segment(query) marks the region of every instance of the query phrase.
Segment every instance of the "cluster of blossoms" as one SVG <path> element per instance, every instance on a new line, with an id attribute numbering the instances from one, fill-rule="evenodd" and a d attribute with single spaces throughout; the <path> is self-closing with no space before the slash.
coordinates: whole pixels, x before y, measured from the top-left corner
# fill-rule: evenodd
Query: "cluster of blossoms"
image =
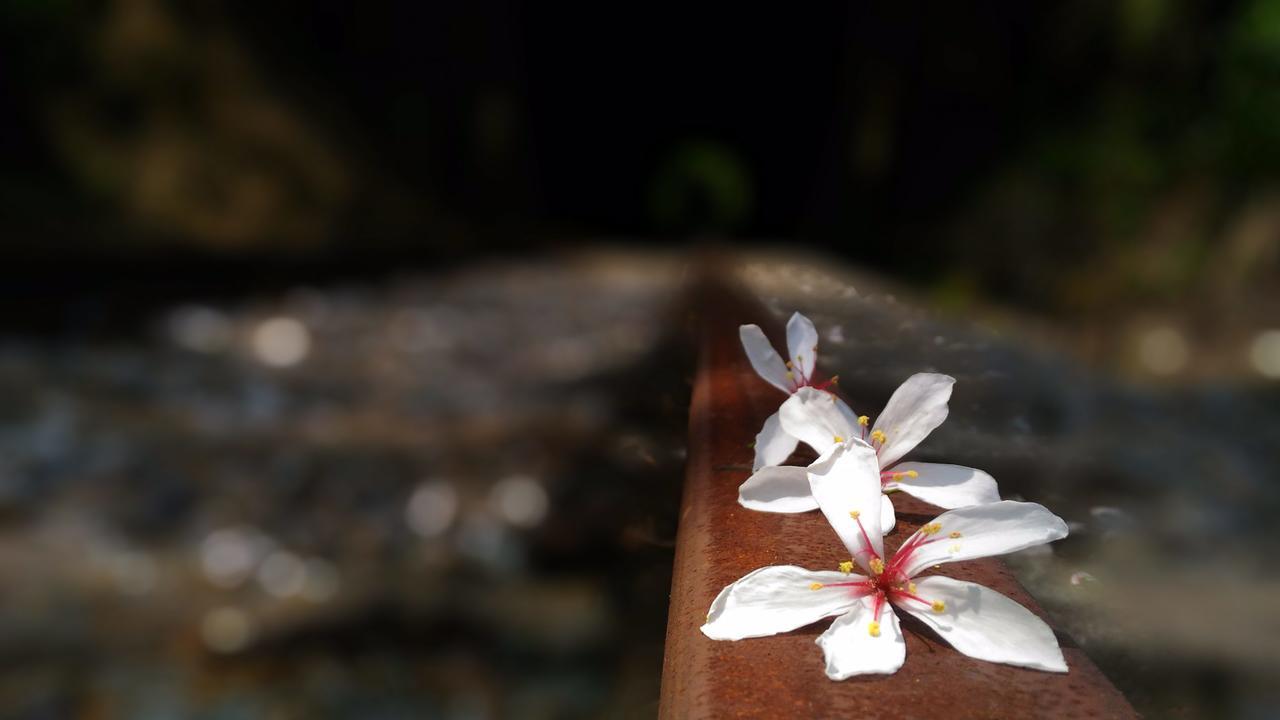
<path id="1" fill-rule="evenodd" d="M 913 375 L 897 389 L 875 421 L 855 413 L 829 390 L 837 381 L 814 382 L 818 334 L 810 320 L 796 312 L 787 324 L 788 361 L 782 360 L 757 325 L 742 325 L 739 333 L 750 363 L 761 377 L 790 396 L 765 423 L 756 440 L 753 474 L 739 489 L 739 503 L 755 511 L 793 513 L 820 510 L 851 555 L 833 571 L 813 571 L 791 565 L 759 568 L 723 589 L 713 603 L 701 632 L 715 640 L 737 640 L 786 632 L 835 615 L 836 619 L 816 641 L 825 654 L 827 675 L 835 681 L 862 674 L 895 672 L 905 661 L 905 644 L 893 608 L 917 617 L 963 654 L 983 660 L 1064 673 L 1068 668 L 1051 629 L 1028 609 L 987 587 L 938 575 L 918 575 L 942 564 L 1009 553 L 1066 537 L 1064 521 L 1036 503 L 1001 501 L 994 478 L 981 470 L 952 465 L 901 460 L 946 418 L 954 378 L 928 373 Z M 948 510 L 913 533 L 888 557 L 882 539 L 896 524 L 889 492 L 901 491 Z M 807 467 L 783 465 L 802 441 L 820 455 Z"/>

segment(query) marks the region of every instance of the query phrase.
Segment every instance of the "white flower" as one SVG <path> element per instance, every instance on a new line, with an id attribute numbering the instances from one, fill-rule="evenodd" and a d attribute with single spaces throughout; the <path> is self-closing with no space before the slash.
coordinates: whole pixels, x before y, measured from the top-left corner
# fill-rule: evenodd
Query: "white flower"
<path id="1" fill-rule="evenodd" d="M 760 568 L 723 589 L 713 602 L 701 632 L 715 640 L 736 640 L 787 632 L 830 616 L 839 616 L 816 641 L 825 654 L 827 677 L 838 680 L 861 674 L 894 673 L 905 661 L 905 644 L 894 609 L 916 616 L 961 653 L 978 659 L 1061 673 L 1068 669 L 1052 630 L 1030 611 L 1001 594 L 977 584 L 936 575 L 916 578 L 919 572 L 939 564 L 1003 554 L 1066 537 L 1066 523 L 1038 504 L 1006 501 L 945 512 L 910 536 L 892 557 L 886 557 L 878 519 L 880 505 L 875 452 L 865 445 L 841 444 L 811 468 L 811 485 L 820 507 L 854 558 L 836 571 L 812 571 L 790 565 Z M 855 562 L 866 574 L 853 573 Z"/>
<path id="2" fill-rule="evenodd" d="M 925 372 L 910 377 L 896 390 L 873 425 L 867 416 L 860 417 L 831 394 L 802 387 L 783 403 L 776 416 L 780 432 L 809 445 L 821 455 L 844 441 L 863 441 L 875 449 L 883 492 L 900 490 L 944 509 L 998 502 L 999 494 L 995 479 L 981 470 L 949 464 L 898 461 L 946 419 L 954 377 Z M 745 508 L 773 512 L 802 512 L 818 508 L 808 489 L 806 468 L 788 466 L 761 466 L 739 488 L 739 501 Z"/>
<path id="3" fill-rule="evenodd" d="M 818 334 L 812 322 L 797 311 L 788 321 L 786 330 L 789 359 L 784 361 L 774 349 L 761 329 L 755 324 L 740 325 L 739 333 L 744 350 L 752 366 L 761 378 L 789 395 L 803 388 L 810 387 L 820 391 L 834 384 L 837 378 L 815 383 L 815 369 L 818 340 Z M 756 438 L 753 471 L 784 462 L 796 448 L 797 440 L 783 431 L 776 413 L 768 418 Z"/>

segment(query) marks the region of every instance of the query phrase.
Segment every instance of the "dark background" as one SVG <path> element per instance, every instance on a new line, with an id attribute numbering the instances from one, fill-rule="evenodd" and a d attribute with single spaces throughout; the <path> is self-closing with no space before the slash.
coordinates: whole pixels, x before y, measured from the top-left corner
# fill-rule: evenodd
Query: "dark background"
<path id="1" fill-rule="evenodd" d="M 100 285 L 89 261 L 136 273 L 140 262 L 169 264 L 193 278 L 228 275 L 205 264 L 274 261 L 289 267 L 387 268 L 575 246 L 603 237 L 682 245 L 695 236 L 803 243 L 934 289 L 956 302 L 993 298 L 1026 309 L 1079 317 L 1124 305 L 1173 304 L 1213 283 L 1252 287 L 1275 275 L 1274 243 L 1265 245 L 1261 267 L 1250 256 L 1227 263 L 1233 223 L 1268 199 L 1280 165 L 1280 133 L 1271 119 L 1280 104 L 1280 11 L 1270 2 L 987 3 L 979 10 L 939 2 L 889 8 L 858 4 L 795 8 L 710 7 L 640 8 L 503 3 L 443 4 L 48 2 L 17 0 L 4 9 L 0 198 L 7 265 L 36 265 L 44 275 L 76 274 L 75 287 Z"/>

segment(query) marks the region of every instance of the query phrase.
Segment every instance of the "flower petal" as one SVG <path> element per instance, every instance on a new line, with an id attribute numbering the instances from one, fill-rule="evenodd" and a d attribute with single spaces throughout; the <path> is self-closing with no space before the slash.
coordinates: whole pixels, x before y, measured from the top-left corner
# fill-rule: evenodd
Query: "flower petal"
<path id="1" fill-rule="evenodd" d="M 790 394 L 796 385 L 787 377 L 787 369 L 768 339 L 760 328 L 753 324 L 740 325 L 740 339 L 746 354 L 753 368 L 760 377 L 784 392 Z"/>
<path id="2" fill-rule="evenodd" d="M 1020 604 L 997 592 L 981 585 L 941 576 L 930 576 L 916 580 L 917 594 L 927 601 L 942 601 L 946 607 L 940 614 L 921 603 L 909 599 L 897 602 L 899 608 L 914 615 L 933 629 L 961 653 L 978 659 L 1047 671 L 1066 672 L 1068 668 L 1053 632 L 1041 619 Z"/>
<path id="3" fill-rule="evenodd" d="M 803 467 L 793 466 L 766 466 L 753 474 L 739 488 L 739 504 L 749 509 L 766 512 L 787 513 L 798 513 L 818 509 L 818 504 L 811 492 L 807 469 Z"/>
<path id="4" fill-rule="evenodd" d="M 798 441 L 782 429 L 778 412 L 768 417 L 755 439 L 755 456 L 752 471 L 756 471 L 766 466 L 782 464 L 795 451 Z"/>
<path id="5" fill-rule="evenodd" d="M 856 675 L 869 674 L 892 674 L 903 665 L 905 658 L 905 644 L 896 615 L 891 607 L 885 602 L 880 611 L 878 635 L 872 635 L 870 628 L 873 600 L 864 598 L 845 614 L 835 620 L 829 629 L 814 641 L 822 648 L 826 659 L 826 675 L 833 680 L 842 680 Z"/>
<path id="6" fill-rule="evenodd" d="M 950 376 L 932 373 L 920 373 L 910 377 L 896 390 L 874 423 L 873 430 L 881 430 L 888 438 L 880 450 L 880 461 L 883 467 L 890 466 L 905 455 L 946 419 L 948 412 L 947 403 L 950 397 L 955 380 Z"/>
<path id="7" fill-rule="evenodd" d="M 777 412 L 782 430 L 791 436 L 808 445 L 821 455 L 826 453 L 835 443 L 858 438 L 861 434 L 852 410 L 836 396 L 828 392 L 810 387 L 800 389 L 783 403 Z"/>
<path id="8" fill-rule="evenodd" d="M 831 571 L 814 572 L 795 566 L 768 566 L 752 572 L 722 590 L 713 602 L 701 631 L 710 638 L 718 640 L 734 640 L 771 635 L 799 628 L 826 617 L 842 613 L 858 601 L 849 587 L 823 587 L 812 589 L 813 584 L 843 583 L 860 580 L 860 576 Z"/>
<path id="9" fill-rule="evenodd" d="M 1000 498 L 996 481 L 988 474 L 980 470 L 956 465 L 929 463 L 905 462 L 894 466 L 891 471 L 903 473 L 913 471 L 918 473 L 917 477 L 902 476 L 886 485 L 885 489 L 896 488 L 924 501 L 944 509 L 950 509 L 999 502 Z"/>
<path id="10" fill-rule="evenodd" d="M 1068 529 L 1064 521 L 1039 504 L 1026 502 L 1002 501 L 1001 502 L 955 509 L 939 515 L 933 522 L 940 527 L 930 540 L 913 550 L 903 569 L 909 577 L 931 565 L 1004 554 L 1067 537 Z"/>
<path id="11" fill-rule="evenodd" d="M 814 370 L 819 339 L 818 334 L 812 322 L 802 314 L 796 311 L 788 321 L 786 329 L 789 360 L 795 364 L 805 378 L 812 378 Z"/>
<path id="12" fill-rule="evenodd" d="M 887 534 L 893 530 L 896 524 L 896 516 L 892 502 L 888 495 L 881 494 L 881 515 L 880 522 L 882 534 Z"/>
<path id="13" fill-rule="evenodd" d="M 853 559 L 867 570 L 872 557 L 883 557 L 883 538 L 881 520 L 883 497 L 880 489 L 879 470 L 874 451 L 869 445 L 856 441 L 838 445 L 807 468 L 812 493 L 832 527 L 848 549 Z"/>

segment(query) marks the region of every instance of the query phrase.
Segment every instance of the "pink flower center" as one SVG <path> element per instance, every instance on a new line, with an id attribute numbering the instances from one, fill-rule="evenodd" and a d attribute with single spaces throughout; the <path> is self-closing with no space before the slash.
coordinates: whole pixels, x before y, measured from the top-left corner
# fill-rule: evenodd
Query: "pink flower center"
<path id="1" fill-rule="evenodd" d="M 872 636 L 879 636 L 879 621 L 880 613 L 886 601 L 902 602 L 917 602 L 930 607 L 936 612 L 943 612 L 946 606 L 940 601 L 931 601 L 917 595 L 915 585 L 906 571 L 914 555 L 921 547 L 941 540 L 941 525 L 935 522 L 924 525 L 905 542 L 887 563 L 875 552 L 860 517 L 854 516 L 864 541 L 864 549 L 858 554 L 868 556 L 864 567 L 870 570 L 870 576 L 860 580 L 825 584 L 824 587 L 848 587 L 855 598 L 874 596 L 871 629 Z M 953 539 L 959 537 L 959 532 L 947 536 Z"/>
<path id="2" fill-rule="evenodd" d="M 802 364 L 798 357 L 796 363 L 787 362 L 787 378 L 791 381 L 793 386 L 792 391 L 793 393 L 804 387 L 812 387 L 818 390 L 826 390 L 838 384 L 839 375 L 835 376 L 823 381 L 817 381 L 816 377 L 807 375 L 801 369 Z"/>

